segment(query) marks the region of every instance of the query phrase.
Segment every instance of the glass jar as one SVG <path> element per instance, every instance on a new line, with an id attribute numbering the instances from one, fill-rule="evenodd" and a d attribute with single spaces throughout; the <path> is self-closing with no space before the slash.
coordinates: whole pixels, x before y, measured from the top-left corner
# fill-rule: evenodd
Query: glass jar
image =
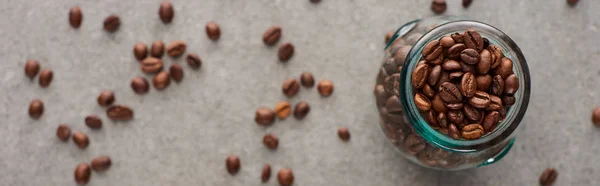
<path id="1" fill-rule="evenodd" d="M 525 58 L 516 43 L 504 33 L 496 28 L 481 22 L 472 21 L 457 17 L 434 17 L 413 21 L 408 23 L 398 29 L 386 47 L 383 62 L 376 79 L 375 94 L 375 99 L 380 118 L 380 125 L 386 137 L 401 154 L 413 162 L 428 168 L 444 170 L 458 170 L 472 168 L 492 164 L 500 159 L 509 152 L 515 140 L 514 133 L 518 127 L 527 109 L 530 93 L 530 77 Z M 413 70 L 419 62 L 423 48 L 429 42 L 454 33 L 462 33 L 468 29 L 476 30 L 483 37 L 488 39 L 491 44 L 501 46 L 504 56 L 513 61 L 513 72 L 519 79 L 520 88 L 515 94 L 515 104 L 505 109 L 504 120 L 499 123 L 495 130 L 476 140 L 456 140 L 442 133 L 448 130 L 443 128 L 434 129 L 428 124 L 415 105 L 411 77 Z M 400 102 L 401 106 L 392 106 L 394 102 Z M 389 100 L 393 95 L 400 99 Z"/>

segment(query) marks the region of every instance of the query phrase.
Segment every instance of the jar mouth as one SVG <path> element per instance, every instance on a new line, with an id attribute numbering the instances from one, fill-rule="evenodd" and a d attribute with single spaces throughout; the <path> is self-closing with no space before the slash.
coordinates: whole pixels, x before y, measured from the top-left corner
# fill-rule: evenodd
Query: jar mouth
<path id="1" fill-rule="evenodd" d="M 454 21 L 443 24 L 433 29 L 422 36 L 410 51 L 403 66 L 400 81 L 400 98 L 408 119 L 417 133 L 425 139 L 438 147 L 447 150 L 457 152 L 474 152 L 494 146 L 504 141 L 511 136 L 521 121 L 527 109 L 530 96 L 530 79 L 529 70 L 524 56 L 517 44 L 507 35 L 498 29 L 490 25 L 480 22 L 469 20 L 461 20 L 459 21 Z M 488 39 L 490 43 L 502 47 L 504 56 L 513 60 L 513 72 L 519 79 L 520 88 L 514 95 L 516 100 L 514 105 L 508 107 L 505 119 L 497 125 L 495 130 L 476 140 L 456 140 L 446 135 L 439 132 L 431 127 L 420 113 L 414 102 L 414 95 L 411 80 L 412 72 L 421 58 L 421 53 L 425 45 L 431 41 L 440 39 L 442 37 L 456 32 L 463 33 L 466 29 L 471 29 L 475 30 Z"/>

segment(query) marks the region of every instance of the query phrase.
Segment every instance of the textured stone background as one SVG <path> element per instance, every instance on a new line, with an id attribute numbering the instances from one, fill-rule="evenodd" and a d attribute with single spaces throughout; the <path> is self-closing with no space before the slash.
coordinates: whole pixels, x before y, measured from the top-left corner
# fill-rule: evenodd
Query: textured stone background
<path id="1" fill-rule="evenodd" d="M 447 15 L 464 15 L 497 26 L 516 40 L 526 56 L 531 69 L 532 95 L 529 109 L 519 131 L 516 144 L 503 160 L 491 166 L 459 172 L 442 172 L 425 169 L 406 161 L 388 144 L 376 124 L 377 118 L 372 98 L 372 87 L 382 53 L 384 34 L 410 20 L 433 15 L 429 9 L 430 0 L 325 0 L 317 5 L 301 0 L 174 0 L 176 15 L 172 24 L 163 25 L 156 14 L 160 0 L 59 0 L 1 0 L 0 5 L 0 105 L 0 185 L 15 186 L 75 185 L 72 172 L 76 165 L 99 155 L 110 155 L 114 163 L 110 170 L 101 174 L 93 173 L 90 185 L 138 186 L 161 185 L 278 185 L 274 177 L 266 184 L 260 184 L 259 174 L 264 163 L 271 163 L 275 171 L 282 167 L 291 167 L 295 173 L 295 186 L 366 185 L 390 186 L 395 185 L 536 185 L 541 171 L 547 167 L 556 167 L 560 173 L 556 185 L 600 185 L 598 154 L 600 150 L 600 130 L 593 127 L 590 121 L 591 109 L 600 103 L 600 32 L 600 1 L 584 0 L 574 8 L 567 6 L 564 0 L 476 0 L 469 9 L 463 9 L 458 0 L 449 0 Z M 204 61 L 201 71 L 193 71 L 186 67 L 184 81 L 161 92 L 153 90 L 145 96 L 135 95 L 128 85 L 133 76 L 143 75 L 131 52 L 134 43 L 138 41 L 149 43 L 157 39 L 168 41 L 182 39 L 188 42 L 188 52 L 197 52 Z M 315 88 L 302 90 L 291 101 L 307 100 L 312 105 L 312 112 L 302 121 L 289 118 L 267 128 L 258 127 L 253 120 L 255 109 L 261 106 L 273 106 L 277 101 L 286 99 L 279 90 L 284 79 L 297 76 L 303 71 L 312 71 L 317 79 L 332 79 L 336 87 L 332 97 L 321 99 Z M 102 89 L 115 90 L 118 103 L 132 106 L 136 112 L 135 120 L 124 123 L 111 123 L 94 99 Z M 296 55 L 287 65 L 277 62 L 276 49 L 263 46 L 261 39 L 262 32 L 272 24 L 283 25 L 282 42 L 291 41 L 296 45 Z M 28 58 L 40 60 L 41 64 L 54 70 L 55 79 L 49 88 L 43 89 L 23 75 L 23 65 Z M 80 150 L 70 141 L 64 144 L 55 138 L 55 129 L 61 123 L 69 123 L 73 129 L 88 133 L 92 144 L 85 150 Z M 81 29 L 71 29 L 67 20 L 68 8 L 79 4 L 85 13 Z M 112 12 L 121 16 L 122 26 L 116 34 L 108 34 L 102 30 L 102 20 Z M 29 118 L 26 113 L 29 101 L 38 97 L 45 102 L 46 111 L 38 121 Z M 242 162 L 241 173 L 231 177 L 224 169 L 224 159 L 229 154 L 240 155 Z M 218 42 L 209 41 L 204 32 L 204 24 L 213 19 L 221 25 L 223 34 Z M 99 114 L 106 123 L 101 131 L 91 131 L 82 122 L 87 114 Z M 272 132 L 280 137 L 280 147 L 275 151 L 269 151 L 261 143 L 264 132 Z M 353 135 L 350 143 L 343 143 L 336 137 L 336 129 L 341 126 L 349 127 Z M 164 58 L 166 63 L 185 63 L 182 59 Z"/>

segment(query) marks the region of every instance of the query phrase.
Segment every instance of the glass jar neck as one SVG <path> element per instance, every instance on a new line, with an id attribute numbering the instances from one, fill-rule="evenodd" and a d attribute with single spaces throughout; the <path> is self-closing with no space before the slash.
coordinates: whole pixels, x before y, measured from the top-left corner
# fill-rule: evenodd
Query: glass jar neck
<path id="1" fill-rule="evenodd" d="M 496 28 L 481 22 L 463 20 L 450 22 L 439 26 L 433 29 L 421 37 L 410 51 L 403 66 L 400 81 L 400 98 L 408 119 L 413 126 L 416 132 L 422 136 L 426 140 L 443 149 L 456 152 L 476 152 L 496 145 L 510 138 L 517 127 L 520 123 L 524 115 L 528 105 L 530 94 L 530 81 L 529 70 L 525 58 L 520 49 L 514 41 L 504 33 Z M 438 40 L 442 37 L 456 32 L 461 33 L 468 29 L 472 29 L 478 31 L 482 37 L 488 38 L 491 44 L 499 46 L 503 49 L 504 56 L 513 60 L 513 70 L 519 79 L 520 89 L 514 95 L 516 100 L 514 104 L 507 110 L 505 119 L 499 123 L 494 131 L 476 140 L 456 140 L 438 132 L 429 126 L 417 108 L 414 102 L 414 93 L 411 81 L 412 72 L 420 60 L 422 51 L 425 45 L 431 41 Z"/>

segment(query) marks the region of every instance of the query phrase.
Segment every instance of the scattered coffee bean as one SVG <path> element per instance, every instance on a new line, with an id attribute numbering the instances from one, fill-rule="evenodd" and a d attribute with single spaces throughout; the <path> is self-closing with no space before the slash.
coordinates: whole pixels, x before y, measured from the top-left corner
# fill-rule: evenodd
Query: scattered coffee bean
<path id="1" fill-rule="evenodd" d="M 454 43 L 464 43 L 464 38 L 462 34 L 458 33 L 453 33 L 455 34 L 451 34 L 452 39 L 456 42 Z"/>
<path id="2" fill-rule="evenodd" d="M 71 134 L 71 130 L 69 126 L 65 124 L 62 124 L 58 126 L 56 134 L 58 139 L 60 139 L 62 141 L 67 141 L 69 138 Z"/>
<path id="3" fill-rule="evenodd" d="M 143 60 L 141 63 L 141 70 L 145 73 L 156 73 L 161 71 L 162 69 L 163 71 L 163 62 L 161 59 L 152 57 L 148 57 L 144 59 Z"/>
<path id="4" fill-rule="evenodd" d="M 94 158 L 91 162 L 91 167 L 94 171 L 103 172 L 101 171 L 105 171 L 110 167 L 112 163 L 110 157 L 106 156 L 101 156 Z"/>
<path id="5" fill-rule="evenodd" d="M 422 53 L 424 59 L 430 61 L 428 60 L 433 60 L 437 58 L 442 54 L 443 50 L 442 46 L 441 46 L 439 41 L 435 40 L 430 42 L 423 48 Z"/>
<path id="6" fill-rule="evenodd" d="M 51 83 L 53 79 L 53 71 L 49 69 L 42 69 L 39 76 L 39 85 L 44 88 L 48 87 Z"/>
<path id="7" fill-rule="evenodd" d="M 426 64 L 418 64 L 416 68 L 413 71 L 411 79 L 413 87 L 418 89 L 423 87 L 426 82 L 427 82 L 429 70 L 429 66 Z M 439 81 L 439 76 L 438 79 Z"/>
<path id="8" fill-rule="evenodd" d="M 149 90 L 149 84 L 147 80 L 141 77 L 136 77 L 132 79 L 131 83 L 131 87 L 134 91 L 136 93 L 141 95 L 142 94 L 146 94 Z"/>
<path id="9" fill-rule="evenodd" d="M 420 111 L 427 111 L 431 109 L 431 103 L 427 97 L 421 94 L 415 94 L 414 100 L 415 104 Z"/>
<path id="10" fill-rule="evenodd" d="M 91 175 L 91 171 L 90 166 L 86 163 L 81 163 L 77 165 L 74 172 L 74 177 L 77 184 L 84 185 L 88 183 L 90 179 Z"/>
<path id="11" fill-rule="evenodd" d="M 157 58 L 161 58 L 163 56 L 165 48 L 165 44 L 161 41 L 159 40 L 157 40 L 152 43 L 150 51 L 150 56 Z"/>
<path id="12" fill-rule="evenodd" d="M 553 168 L 547 168 L 542 174 L 539 179 L 540 185 L 545 186 L 550 186 L 554 183 L 557 178 L 558 174 L 556 170 Z"/>
<path id="13" fill-rule="evenodd" d="M 503 109 L 503 105 L 502 101 L 500 97 L 494 95 L 490 95 L 490 105 L 484 110 L 490 111 Z"/>
<path id="14" fill-rule="evenodd" d="M 467 46 L 465 44 L 456 42 L 458 43 L 454 45 L 448 49 L 448 57 L 451 59 L 458 59 L 460 57 L 461 53 L 463 50 L 467 49 Z"/>
<path id="15" fill-rule="evenodd" d="M 225 163 L 226 161 L 226 168 L 228 172 L 232 175 L 234 175 L 238 173 L 241 167 L 241 163 L 239 157 L 234 155 L 231 155 L 227 157 Z"/>
<path id="16" fill-rule="evenodd" d="M 134 47 L 133 51 L 135 58 L 139 61 L 140 61 L 146 58 L 148 54 L 148 50 L 146 44 L 142 43 L 143 42 L 139 42 L 134 45 Z"/>
<path id="17" fill-rule="evenodd" d="M 283 168 L 279 170 L 277 175 L 278 181 L 281 186 L 290 186 L 293 184 L 294 178 L 292 170 L 288 168 Z"/>
<path id="18" fill-rule="evenodd" d="M 349 141 L 351 136 L 349 131 L 348 128 L 343 127 L 339 127 L 341 128 L 338 128 L 338 135 L 341 140 L 345 141 Z"/>
<path id="19" fill-rule="evenodd" d="M 76 29 L 80 27 L 82 22 L 83 17 L 81 8 L 78 6 L 74 6 L 70 8 L 69 15 L 69 22 L 72 27 Z"/>
<path id="20" fill-rule="evenodd" d="M 189 66 L 193 69 L 199 69 L 201 67 L 202 63 L 202 62 L 199 56 L 195 53 L 191 53 L 187 55 L 186 60 Z"/>
<path id="21" fill-rule="evenodd" d="M 285 101 L 281 101 L 277 103 L 274 109 L 274 111 L 279 119 L 286 119 L 291 113 L 291 106 L 289 102 Z"/>
<path id="22" fill-rule="evenodd" d="M 79 148 L 84 149 L 88 146 L 90 142 L 88 137 L 85 133 L 77 131 L 75 132 L 73 132 L 72 138 L 74 142 Z"/>
<path id="23" fill-rule="evenodd" d="M 275 121 L 275 117 L 276 115 L 274 111 L 268 108 L 260 108 L 256 110 L 255 117 L 255 122 L 260 125 L 265 126 L 270 125 Z"/>
<path id="24" fill-rule="evenodd" d="M 597 107 L 593 109 L 592 114 L 592 123 L 597 126 L 600 127 L 600 107 Z"/>
<path id="25" fill-rule="evenodd" d="M 280 46 L 278 52 L 278 56 L 279 60 L 283 62 L 287 62 L 293 56 L 295 52 L 294 46 L 291 43 L 287 42 Z"/>
<path id="26" fill-rule="evenodd" d="M 474 96 L 476 91 L 477 91 L 477 82 L 475 77 L 476 76 L 468 72 L 464 74 L 461 81 L 461 86 L 460 86 L 462 94 L 466 97 L 470 97 Z"/>
<path id="27" fill-rule="evenodd" d="M 32 100 L 29 106 L 28 112 L 31 118 L 36 119 L 40 118 L 44 111 L 44 106 L 43 102 L 39 99 L 35 99 L 33 100 Z"/>
<path id="28" fill-rule="evenodd" d="M 40 66 L 38 61 L 36 60 L 28 60 L 25 65 L 25 73 L 28 78 L 33 79 L 38 73 L 40 69 Z"/>
<path id="29" fill-rule="evenodd" d="M 513 95 L 518 90 L 519 86 L 519 80 L 515 74 L 510 74 L 504 81 L 505 84 L 504 89 L 504 93 L 509 95 Z"/>
<path id="30" fill-rule="evenodd" d="M 280 39 L 282 32 L 282 30 L 280 26 L 275 25 L 270 27 L 263 33 L 263 41 L 265 44 L 266 45 L 271 46 L 275 44 Z"/>
<path id="31" fill-rule="evenodd" d="M 458 129 L 454 124 L 450 124 L 449 127 L 449 128 L 448 132 L 450 137 L 456 140 L 460 139 L 461 137 L 460 138 L 460 133 Z"/>
<path id="32" fill-rule="evenodd" d="M 460 91 L 457 86 L 449 82 L 446 82 L 442 84 L 441 85 L 439 89 L 439 94 L 443 101 L 447 103 L 457 103 L 462 101 L 463 99 L 462 93 Z"/>
<path id="33" fill-rule="evenodd" d="M 263 167 L 261 174 L 261 181 L 264 183 L 268 181 L 270 179 L 271 175 L 271 166 L 269 164 L 265 164 Z"/>
<path id="34" fill-rule="evenodd" d="M 303 86 L 308 88 L 309 87 L 313 87 L 315 83 L 314 78 L 312 74 L 313 73 L 307 72 L 303 72 L 300 77 L 300 81 Z"/>
<path id="35" fill-rule="evenodd" d="M 504 79 L 508 77 L 509 75 L 513 74 L 512 67 L 513 69 L 513 63 L 511 59 L 504 57 L 506 58 L 502 58 L 500 65 L 495 69 L 495 74 L 499 75 Z"/>
<path id="36" fill-rule="evenodd" d="M 170 82 L 170 77 L 169 73 L 165 71 L 162 71 L 155 75 L 153 79 L 153 83 L 154 87 L 158 90 L 163 90 L 167 88 L 169 86 Z"/>
<path id="37" fill-rule="evenodd" d="M 494 130 L 498 122 L 501 121 L 501 116 L 499 112 L 497 111 L 492 111 L 486 115 L 484 120 L 483 123 L 483 127 L 485 131 L 490 132 Z"/>
<path id="38" fill-rule="evenodd" d="M 326 97 L 330 96 L 333 92 L 334 90 L 334 86 L 332 81 L 330 80 L 322 80 L 318 82 L 317 88 L 320 95 Z"/>
<path id="39" fill-rule="evenodd" d="M 263 138 L 263 144 L 268 148 L 272 150 L 277 149 L 278 145 L 278 137 L 272 134 L 265 134 Z"/>
<path id="40" fill-rule="evenodd" d="M 485 134 L 484 130 L 482 126 L 478 124 L 469 124 L 471 125 L 466 125 L 461 131 L 461 133 L 462 137 L 468 140 L 471 140 L 478 139 Z"/>
<path id="41" fill-rule="evenodd" d="M 181 81 L 183 78 L 184 74 L 183 70 L 181 66 L 177 64 L 172 64 L 170 68 L 169 69 L 169 74 L 173 80 L 177 83 L 181 82 Z"/>
<path id="42" fill-rule="evenodd" d="M 391 38 L 394 36 L 395 32 L 396 31 L 392 31 L 388 32 L 385 36 L 385 44 L 388 44 Z"/>
<path id="43" fill-rule="evenodd" d="M 185 53 L 187 47 L 185 42 L 181 40 L 177 40 L 172 42 L 167 46 L 167 55 L 173 57 L 177 57 Z"/>
<path id="44" fill-rule="evenodd" d="M 567 0 L 567 2 L 570 6 L 574 6 L 580 1 L 578 0 Z"/>
<path id="45" fill-rule="evenodd" d="M 476 92 L 472 98 L 470 98 L 468 102 L 474 107 L 476 108 L 483 109 L 489 106 L 490 102 L 491 103 L 489 94 L 485 92 L 481 91 L 476 91 Z"/>
<path id="46" fill-rule="evenodd" d="M 221 35 L 221 31 L 219 26 L 216 22 L 212 21 L 211 21 L 206 24 L 205 28 L 208 38 L 214 41 L 218 40 L 219 39 Z"/>
<path id="47" fill-rule="evenodd" d="M 94 115 L 90 115 L 85 118 L 85 124 L 90 128 L 95 129 L 99 129 L 101 128 L 103 123 L 102 121 L 98 116 Z"/>
<path id="48" fill-rule="evenodd" d="M 465 39 L 465 44 L 467 47 L 468 48 L 476 50 L 478 52 L 482 50 L 484 42 L 482 37 L 481 36 L 477 31 L 473 30 L 466 30 L 463 35 Z"/>
<path id="49" fill-rule="evenodd" d="M 282 86 L 282 90 L 283 94 L 289 97 L 291 97 L 297 94 L 299 90 L 300 85 L 298 81 L 296 79 L 292 78 L 285 80 Z"/>
<path id="50" fill-rule="evenodd" d="M 502 97 L 502 103 L 506 106 L 510 106 L 514 105 L 516 100 L 514 96 L 506 95 Z"/>
<path id="51" fill-rule="evenodd" d="M 481 91 L 487 91 L 490 86 L 492 83 L 492 77 L 488 74 L 484 74 L 486 75 L 477 76 L 476 81 L 477 79 L 477 89 Z"/>
<path id="52" fill-rule="evenodd" d="M 159 15 L 159 17 L 163 23 L 167 24 L 171 22 L 172 22 L 174 15 L 174 10 L 172 5 L 170 1 L 163 1 L 160 5 L 158 13 Z"/>
<path id="53" fill-rule="evenodd" d="M 463 62 L 472 65 L 476 64 L 480 61 L 480 57 L 479 52 L 478 52 L 474 49 L 469 48 L 462 51 L 460 57 Z"/>
<path id="54" fill-rule="evenodd" d="M 303 119 L 310 111 L 310 107 L 308 103 L 304 101 L 299 101 L 301 102 L 296 103 L 295 108 L 294 106 L 293 114 L 296 119 Z"/>
<path id="55" fill-rule="evenodd" d="M 445 12 L 447 8 L 447 5 L 445 0 L 433 0 L 431 5 L 431 9 L 434 13 L 439 14 L 441 14 Z"/>
<path id="56" fill-rule="evenodd" d="M 116 105 L 109 107 L 106 112 L 108 117 L 109 118 L 113 120 L 119 121 L 123 121 L 130 120 L 134 118 L 134 111 L 130 108 L 126 106 L 122 105 Z"/>
<path id="57" fill-rule="evenodd" d="M 108 106 L 114 103 L 115 99 L 114 92 L 106 90 L 105 90 L 101 92 L 97 98 L 97 103 L 101 106 Z"/>
<path id="58" fill-rule="evenodd" d="M 120 19 L 118 16 L 114 15 L 109 15 L 104 21 L 103 26 L 104 24 L 104 29 L 109 32 L 115 32 L 120 26 Z"/>
<path id="59" fill-rule="evenodd" d="M 462 1 L 462 5 L 464 8 L 468 8 L 472 2 L 472 0 L 464 0 Z"/>
<path id="60" fill-rule="evenodd" d="M 503 93 L 505 88 L 504 89 L 505 83 L 503 79 L 500 75 L 497 75 L 493 77 L 492 81 L 492 85 L 491 94 L 499 96 Z"/>

